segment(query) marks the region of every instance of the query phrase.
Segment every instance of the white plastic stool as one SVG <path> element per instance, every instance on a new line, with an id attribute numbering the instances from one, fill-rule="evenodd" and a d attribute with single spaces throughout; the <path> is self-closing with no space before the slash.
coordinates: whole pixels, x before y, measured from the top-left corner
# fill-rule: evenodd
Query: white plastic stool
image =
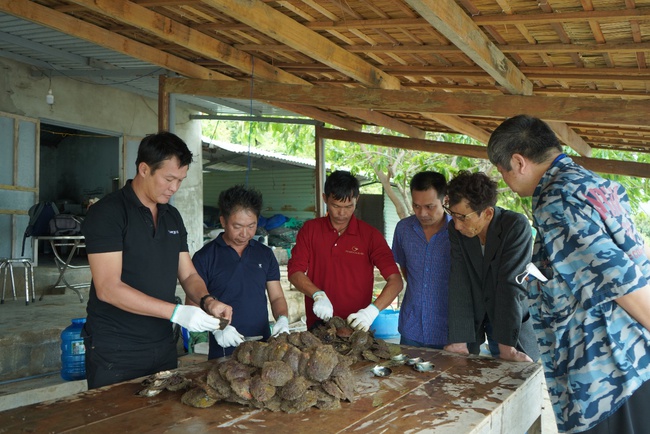
<path id="1" fill-rule="evenodd" d="M 31 301 L 34 302 L 35 300 L 34 277 L 32 263 L 29 258 L 2 258 L 0 261 L 0 271 L 3 275 L 2 299 L 0 300 L 0 304 L 4 304 L 5 297 L 7 270 L 8 269 L 10 274 L 12 289 L 13 299 L 16 300 L 16 296 L 15 283 L 13 269 L 14 264 L 22 264 L 24 270 L 25 292 L 25 302 L 27 306 L 30 300 L 29 293 L 29 286 L 31 283 L 32 292 Z"/>

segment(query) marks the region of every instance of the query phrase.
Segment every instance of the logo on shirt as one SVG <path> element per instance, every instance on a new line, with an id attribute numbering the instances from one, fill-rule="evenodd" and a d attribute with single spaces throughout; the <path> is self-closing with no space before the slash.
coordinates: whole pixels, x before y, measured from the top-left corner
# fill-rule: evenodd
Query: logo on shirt
<path id="1" fill-rule="evenodd" d="M 349 249 L 345 250 L 346 253 L 354 254 L 359 255 L 364 255 L 364 253 L 360 251 L 360 250 L 357 246 L 353 246 Z"/>
<path id="2" fill-rule="evenodd" d="M 262 269 L 263 268 L 261 263 L 258 263 L 258 268 Z"/>
<path id="3" fill-rule="evenodd" d="M 168 230 L 168 233 L 174 235 L 178 235 L 179 233 L 179 231 L 177 230 Z"/>

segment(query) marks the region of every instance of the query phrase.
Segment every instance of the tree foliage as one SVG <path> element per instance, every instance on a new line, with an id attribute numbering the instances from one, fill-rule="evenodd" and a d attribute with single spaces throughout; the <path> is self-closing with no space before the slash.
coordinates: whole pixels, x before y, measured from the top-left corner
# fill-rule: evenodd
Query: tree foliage
<path id="1" fill-rule="evenodd" d="M 415 173 L 425 170 L 433 170 L 441 173 L 448 179 L 452 179 L 459 170 L 482 171 L 499 182 L 499 205 L 532 217 L 531 198 L 521 198 L 510 190 L 494 167 L 488 160 L 416 151 L 337 141 L 327 141 L 324 157 L 333 170 L 344 169 L 368 179 L 368 184 L 380 183 L 394 204 L 401 219 L 412 213 L 409 186 L 410 180 Z M 212 121 L 203 122 L 203 133 L 206 137 L 255 147 L 261 149 L 304 158 L 314 158 L 314 127 L 305 125 L 252 122 Z M 615 175 L 603 175 L 620 183 L 627 189 L 635 215 L 641 204 L 650 200 L 650 186 L 647 178 L 643 178 Z M 625 153 L 606 150 L 594 150 L 594 157 L 619 160 L 626 159 L 650 164 L 650 156 L 645 154 L 634 154 L 630 157 Z M 482 145 L 469 137 L 455 134 L 428 133 L 426 139 L 465 144 Z M 380 127 L 367 127 L 366 132 L 390 135 L 398 134 Z M 572 154 L 571 149 L 567 153 Z"/>

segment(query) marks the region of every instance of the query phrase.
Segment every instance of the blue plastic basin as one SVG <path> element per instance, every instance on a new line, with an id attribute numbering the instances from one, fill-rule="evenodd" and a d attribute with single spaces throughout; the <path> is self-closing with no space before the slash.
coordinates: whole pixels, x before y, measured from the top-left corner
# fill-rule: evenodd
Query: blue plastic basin
<path id="1" fill-rule="evenodd" d="M 398 338 L 400 335 L 398 329 L 399 310 L 394 310 L 389 308 L 381 311 L 373 323 L 370 328 L 374 333 L 374 337 L 381 339 L 389 339 Z"/>

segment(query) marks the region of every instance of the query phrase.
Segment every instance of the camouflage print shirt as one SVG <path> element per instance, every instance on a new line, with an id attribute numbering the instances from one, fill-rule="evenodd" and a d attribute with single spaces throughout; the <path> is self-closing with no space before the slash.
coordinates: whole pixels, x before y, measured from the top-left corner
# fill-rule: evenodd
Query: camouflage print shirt
<path id="1" fill-rule="evenodd" d="M 629 200 L 623 187 L 575 164 L 571 158 L 561 155 L 546 172 L 537 186 L 533 196 L 534 222 L 537 232 L 532 262 L 550 279 L 545 284 L 535 280 L 528 285 L 533 320 L 541 352 L 549 390 L 560 432 L 580 432 L 591 428 L 606 419 L 626 401 L 650 376 L 650 333 L 616 303 L 615 299 L 645 286 L 650 280 L 650 263 L 644 252 L 642 239 L 634 227 L 630 217 Z"/>

